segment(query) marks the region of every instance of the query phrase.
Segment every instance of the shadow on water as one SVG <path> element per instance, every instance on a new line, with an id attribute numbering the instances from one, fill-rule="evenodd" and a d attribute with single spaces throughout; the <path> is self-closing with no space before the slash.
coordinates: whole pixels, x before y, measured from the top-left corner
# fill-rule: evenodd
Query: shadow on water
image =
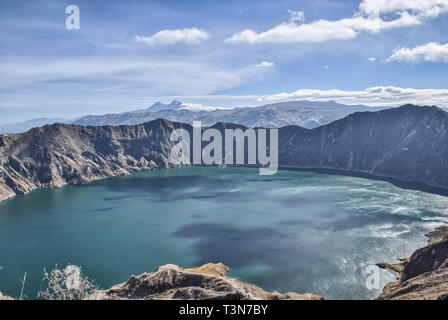
<path id="1" fill-rule="evenodd" d="M 194 239 L 193 251 L 197 260 L 195 265 L 200 265 L 211 262 L 223 262 L 228 265 L 234 270 L 240 270 L 235 274 L 229 276 L 243 277 L 245 281 L 255 284 L 269 291 L 281 289 L 289 291 L 303 292 L 313 290 L 314 282 L 316 272 L 322 272 L 322 282 L 340 275 L 341 271 L 336 264 L 329 264 L 329 253 L 323 248 L 316 248 L 306 245 L 306 241 L 300 241 L 291 237 L 286 233 L 280 230 L 268 227 L 254 227 L 242 228 L 232 224 L 203 223 L 185 225 L 172 235 L 182 239 Z M 264 271 L 258 272 L 249 271 L 260 265 Z M 250 270 L 245 272 L 241 270 Z"/>
<path id="2" fill-rule="evenodd" d="M 137 174 L 124 177 L 113 177 L 106 180 L 100 180 L 84 185 L 77 185 L 76 187 L 83 188 L 96 187 L 100 186 L 105 188 L 109 191 L 120 193 L 127 192 L 131 195 L 121 195 L 114 197 L 104 197 L 103 200 L 108 201 L 119 201 L 124 199 L 146 195 L 150 195 L 153 202 L 163 202 L 190 199 L 210 201 L 218 203 L 224 203 L 227 201 L 234 201 L 243 199 L 247 201 L 254 201 L 260 199 L 260 193 L 253 190 L 249 192 L 233 192 L 230 190 L 235 189 L 242 184 L 236 180 L 215 178 L 205 175 L 196 175 L 198 174 L 185 175 L 163 176 L 165 175 L 143 176 Z M 223 189 L 231 191 L 222 191 Z"/>
<path id="3" fill-rule="evenodd" d="M 190 224 L 180 227 L 173 235 L 179 238 L 187 238 L 197 240 L 194 245 L 194 251 L 197 257 L 197 265 L 213 261 L 222 261 L 233 267 L 241 267 L 256 264 L 266 264 L 278 266 L 299 261 L 305 259 L 311 259 L 313 256 L 313 251 L 303 247 L 298 246 L 292 255 L 286 248 L 291 248 L 291 239 L 288 235 L 273 228 L 265 227 L 241 228 L 232 224 L 204 223 L 199 224 Z"/>

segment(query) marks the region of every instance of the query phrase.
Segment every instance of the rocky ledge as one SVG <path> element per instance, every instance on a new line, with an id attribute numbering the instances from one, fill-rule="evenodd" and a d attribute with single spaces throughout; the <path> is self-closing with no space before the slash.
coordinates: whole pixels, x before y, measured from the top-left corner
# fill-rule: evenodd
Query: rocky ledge
<path id="1" fill-rule="evenodd" d="M 132 300 L 136 299 L 155 300 L 182 299 L 180 300 L 322 300 L 322 297 L 312 294 L 307 294 L 290 293 L 282 294 L 278 292 L 267 292 L 254 285 L 241 282 L 235 279 L 225 276 L 231 270 L 223 263 L 209 263 L 197 268 L 185 269 L 178 266 L 170 264 L 159 267 L 154 273 L 144 273 L 138 276 L 133 276 L 125 283 L 119 284 L 107 290 L 99 290 L 92 294 L 90 299 L 95 300 Z"/>
<path id="2" fill-rule="evenodd" d="M 403 259 L 398 264 L 378 263 L 379 267 L 393 270 L 399 273 L 397 280 L 386 285 L 382 293 L 377 299 L 382 300 L 448 300 L 448 226 L 443 226 L 426 235 L 429 237 L 428 245 L 415 251 L 409 258 Z"/>

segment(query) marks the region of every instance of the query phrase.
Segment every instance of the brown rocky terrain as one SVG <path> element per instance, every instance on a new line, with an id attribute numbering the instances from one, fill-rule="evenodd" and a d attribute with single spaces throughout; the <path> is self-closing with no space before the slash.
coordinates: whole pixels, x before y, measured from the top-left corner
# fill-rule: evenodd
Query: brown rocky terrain
<path id="1" fill-rule="evenodd" d="M 119 284 L 107 290 L 98 290 L 89 298 L 95 300 L 132 300 L 136 299 L 157 300 L 179 299 L 188 300 L 305 300 L 322 300 L 322 297 L 312 294 L 307 294 L 290 293 L 282 294 L 278 292 L 267 292 L 251 284 L 244 283 L 232 278 L 225 276 L 231 270 L 222 263 L 213 264 L 209 263 L 197 268 L 187 269 L 180 268 L 179 266 L 169 264 L 159 267 L 154 273 L 145 273 L 138 276 L 133 276 L 125 283 Z"/>
<path id="2" fill-rule="evenodd" d="M 408 258 L 403 260 L 397 264 L 379 263 L 378 266 L 391 269 L 399 273 L 397 280 L 386 285 L 382 293 L 377 299 L 382 300 L 448 300 L 448 226 L 442 226 L 427 235 L 429 239 L 427 246 L 417 250 Z"/>

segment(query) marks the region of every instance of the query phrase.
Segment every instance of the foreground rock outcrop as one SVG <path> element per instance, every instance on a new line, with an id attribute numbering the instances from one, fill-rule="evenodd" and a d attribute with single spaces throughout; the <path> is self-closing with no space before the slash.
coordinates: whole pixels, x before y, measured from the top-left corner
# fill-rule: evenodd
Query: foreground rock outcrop
<path id="1" fill-rule="evenodd" d="M 209 263 L 198 268 L 184 269 L 178 266 L 169 264 L 159 267 L 154 273 L 145 273 L 138 276 L 133 276 L 125 283 L 120 284 L 113 287 L 108 290 L 100 290 L 95 292 L 89 299 L 96 300 L 124 300 L 137 299 L 160 300 L 174 299 L 193 300 L 255 300 L 259 299 L 266 300 L 322 300 L 322 297 L 312 294 L 307 294 L 289 293 L 283 294 L 276 292 L 267 292 L 251 284 L 244 283 L 232 278 L 225 276 L 229 271 L 228 267 L 222 263 L 213 264 Z"/>
<path id="2" fill-rule="evenodd" d="M 386 285 L 382 293 L 377 299 L 382 300 L 448 300 L 448 226 L 442 226 L 427 235 L 429 239 L 427 246 L 417 250 L 408 258 L 403 260 L 397 264 L 380 263 L 378 266 L 391 269 L 399 273 L 397 280 Z"/>

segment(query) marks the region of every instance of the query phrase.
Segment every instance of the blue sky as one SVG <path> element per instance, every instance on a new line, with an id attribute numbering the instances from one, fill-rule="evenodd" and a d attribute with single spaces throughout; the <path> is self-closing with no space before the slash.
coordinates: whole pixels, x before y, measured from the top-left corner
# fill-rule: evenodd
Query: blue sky
<path id="1" fill-rule="evenodd" d="M 407 102 L 448 106 L 448 0 L 387 0 L 331 1 L 327 0 L 293 1 L 189 1 L 126 1 L 0 0 L 0 123 L 15 122 L 37 117 L 72 117 L 87 114 L 114 113 L 146 107 L 157 101 L 168 102 L 175 98 L 192 108 L 251 106 L 286 100 L 335 100 L 345 103 L 395 106 Z M 80 30 L 68 30 L 64 22 L 69 15 L 64 12 L 68 5 L 77 5 L 80 10 Z"/>

